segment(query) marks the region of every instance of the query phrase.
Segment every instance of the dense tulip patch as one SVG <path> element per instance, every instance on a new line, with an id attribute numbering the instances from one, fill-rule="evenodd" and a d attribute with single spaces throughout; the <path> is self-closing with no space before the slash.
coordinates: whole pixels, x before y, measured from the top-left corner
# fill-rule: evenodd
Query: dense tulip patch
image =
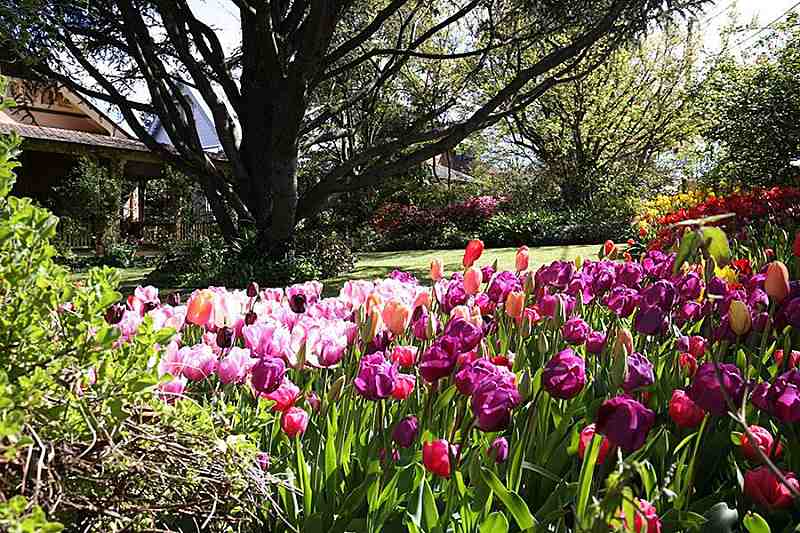
<path id="1" fill-rule="evenodd" d="M 432 287 L 401 271 L 381 280 L 346 282 L 337 297 L 322 297 L 322 284 L 312 282 L 281 289 L 230 290 L 214 287 L 193 292 L 185 303 L 160 301 L 156 289 L 139 287 L 124 306 L 110 307 L 105 319 L 120 330 L 120 343 L 131 342 L 145 316 L 158 328 L 175 328 L 174 338 L 160 349 L 158 395 L 177 410 L 184 401 L 206 407 L 221 426 L 256 441 L 260 468 L 290 480 L 298 492 L 276 487 L 275 506 L 283 521 L 276 528 L 318 530 L 506 531 L 542 527 L 544 531 L 689 531 L 707 521 L 723 532 L 732 507 L 746 524 L 764 516 L 778 530 L 798 521 L 800 449 L 800 369 L 800 285 L 780 262 L 736 270 L 718 268 L 707 258 L 676 266 L 676 255 L 650 250 L 637 261 L 558 261 L 529 272 L 527 248 L 519 249 L 515 272 L 479 264 L 484 245 L 476 239 L 466 246 L 463 271 L 447 274 L 437 260 L 431 266 Z"/>

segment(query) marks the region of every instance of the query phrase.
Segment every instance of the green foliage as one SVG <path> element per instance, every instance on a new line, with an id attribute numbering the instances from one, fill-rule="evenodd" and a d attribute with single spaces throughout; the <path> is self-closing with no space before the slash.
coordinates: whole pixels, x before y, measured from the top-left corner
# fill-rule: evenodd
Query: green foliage
<path id="1" fill-rule="evenodd" d="M 703 84 L 702 114 L 705 118 L 702 131 L 706 144 L 706 157 L 711 167 L 705 179 L 713 184 L 755 186 L 787 183 L 795 180 L 799 172 L 788 163 L 800 157 L 800 85 L 796 82 L 800 74 L 800 21 L 794 13 L 783 23 L 768 31 L 753 53 L 740 60 L 731 53 L 722 59 Z"/>

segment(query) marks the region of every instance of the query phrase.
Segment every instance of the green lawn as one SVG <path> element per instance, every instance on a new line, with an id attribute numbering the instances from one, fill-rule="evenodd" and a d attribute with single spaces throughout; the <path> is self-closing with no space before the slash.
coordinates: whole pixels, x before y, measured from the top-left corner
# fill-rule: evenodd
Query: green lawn
<path id="1" fill-rule="evenodd" d="M 410 272 L 423 281 L 428 280 L 430 261 L 437 257 L 443 260 L 446 272 L 450 272 L 462 269 L 463 248 L 456 250 L 424 250 L 389 252 L 376 252 L 360 254 L 355 268 L 350 272 L 341 276 L 324 280 L 326 296 L 336 294 L 345 281 L 352 279 L 371 279 L 384 277 L 396 269 Z M 547 246 L 530 249 L 530 261 L 529 268 L 536 269 L 541 265 L 556 260 L 572 260 L 579 255 L 586 258 L 596 256 L 600 245 L 575 245 L 571 246 Z M 479 261 L 480 264 L 490 264 L 497 260 L 500 269 L 513 269 L 514 265 L 516 249 L 511 248 L 485 250 Z M 123 293 L 131 292 L 151 272 L 152 268 L 137 268 L 119 269 L 121 274 L 121 289 Z M 85 279 L 85 273 L 74 273 L 75 279 Z M 170 292 L 175 289 L 162 288 L 164 292 Z"/>

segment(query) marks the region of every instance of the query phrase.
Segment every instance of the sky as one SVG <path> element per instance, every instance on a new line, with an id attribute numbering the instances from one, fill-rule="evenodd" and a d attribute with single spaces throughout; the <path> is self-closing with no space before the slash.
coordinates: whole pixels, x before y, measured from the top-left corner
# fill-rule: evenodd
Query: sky
<path id="1" fill-rule="evenodd" d="M 755 29 L 744 31 L 734 38 L 734 43 L 744 41 L 741 47 L 745 48 L 756 40 L 755 34 L 765 25 L 770 23 L 796 4 L 800 7 L 798 0 L 716 0 L 715 4 L 710 4 L 700 18 L 704 35 L 704 47 L 710 54 L 720 48 L 719 31 L 728 21 L 728 13 L 735 6 L 739 13 L 739 20 L 743 25 L 755 21 Z M 189 0 L 190 5 L 195 9 L 198 17 L 218 30 L 223 46 L 229 50 L 237 46 L 239 37 L 237 9 L 231 0 Z"/>

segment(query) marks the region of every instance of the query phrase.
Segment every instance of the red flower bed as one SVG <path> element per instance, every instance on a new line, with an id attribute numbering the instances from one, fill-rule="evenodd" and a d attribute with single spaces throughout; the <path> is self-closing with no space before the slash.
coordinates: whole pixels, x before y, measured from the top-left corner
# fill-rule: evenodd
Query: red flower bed
<path id="1" fill-rule="evenodd" d="M 731 213 L 736 216 L 713 224 L 722 226 L 732 234 L 739 229 L 751 223 L 778 218 L 800 216 L 800 187 L 776 187 L 768 189 L 755 189 L 745 193 L 737 193 L 712 198 L 689 209 L 681 209 L 657 219 L 657 223 L 660 227 L 655 238 L 648 245 L 648 249 L 665 249 L 674 244 L 682 233 L 682 227 L 674 225 L 684 221 Z"/>

